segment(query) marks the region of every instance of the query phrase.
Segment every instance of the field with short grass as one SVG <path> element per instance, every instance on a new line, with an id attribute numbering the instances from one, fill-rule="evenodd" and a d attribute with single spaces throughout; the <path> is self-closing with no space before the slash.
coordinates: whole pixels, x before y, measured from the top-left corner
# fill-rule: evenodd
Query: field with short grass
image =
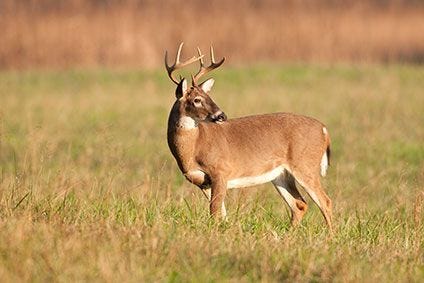
<path id="1" fill-rule="evenodd" d="M 388 66 L 303 65 L 275 66 L 264 65 L 245 68 L 224 68 L 215 73 L 216 84 L 212 94 L 215 101 L 230 117 L 269 112 L 288 111 L 315 117 L 327 124 L 332 140 L 332 164 L 323 183 L 334 204 L 335 233 L 331 238 L 319 211 L 309 198 L 310 209 L 300 227 L 291 230 L 287 207 L 271 184 L 230 191 L 227 198 L 228 222 L 217 223 L 209 219 L 207 202 L 202 193 L 182 177 L 167 147 L 166 140 L 167 115 L 174 99 L 174 86 L 168 79 L 164 70 L 150 71 L 118 71 L 100 70 L 0 72 L 0 282 L 34 281 L 141 282 L 220 282 L 294 281 L 301 282 L 420 282 L 424 276 L 424 66 Z"/>

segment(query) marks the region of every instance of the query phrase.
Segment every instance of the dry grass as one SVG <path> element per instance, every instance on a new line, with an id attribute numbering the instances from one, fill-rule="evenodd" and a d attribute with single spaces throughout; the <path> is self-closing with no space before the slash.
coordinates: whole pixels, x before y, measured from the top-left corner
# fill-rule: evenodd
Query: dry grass
<path id="1" fill-rule="evenodd" d="M 165 126 L 168 112 L 173 99 L 173 86 L 162 71 L 126 71 L 0 72 L 0 277 L 2 282 L 30 281 L 41 282 L 49 281 L 202 282 L 312 281 L 319 282 L 419 282 L 424 276 L 424 234 L 422 201 L 424 177 L 424 123 L 423 68 L 407 66 L 367 67 L 327 67 L 294 65 L 282 68 L 269 66 L 223 70 L 216 75 L 215 101 L 232 117 L 260 112 L 289 111 L 315 116 L 327 124 L 332 136 L 334 157 L 325 185 L 335 205 L 335 236 L 330 239 L 319 211 L 313 204 L 301 228 L 289 230 L 289 219 L 284 204 L 271 185 L 231 191 L 228 198 L 229 223 L 220 224 L 209 221 L 206 200 L 196 188 L 184 181 L 166 145 Z"/>
<path id="2" fill-rule="evenodd" d="M 398 61 L 415 63 L 424 61 L 424 5 L 419 1 L 343 1 L 343 4 L 333 1 L 220 1 L 207 2 L 194 0 L 186 1 L 41 1 L 20 1 L 6 0 L 0 2 L 0 24 L 2 31 L 0 49 L 0 68 L 60 68 L 90 66 L 139 67 L 156 67 L 162 64 L 164 49 L 174 49 L 179 41 L 185 41 L 192 50 L 199 44 L 205 49 L 213 42 L 220 54 L 225 54 L 230 64 L 251 63 L 260 61 L 347 62 L 371 61 L 376 62 Z"/>

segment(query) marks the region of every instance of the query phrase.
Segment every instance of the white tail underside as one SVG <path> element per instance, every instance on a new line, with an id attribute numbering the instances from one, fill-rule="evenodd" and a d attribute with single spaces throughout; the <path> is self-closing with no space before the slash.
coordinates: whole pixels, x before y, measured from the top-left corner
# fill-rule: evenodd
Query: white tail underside
<path id="1" fill-rule="evenodd" d="M 328 167 L 328 159 L 327 154 L 325 151 L 322 157 L 320 165 L 321 169 L 321 176 L 326 176 L 326 174 Z"/>

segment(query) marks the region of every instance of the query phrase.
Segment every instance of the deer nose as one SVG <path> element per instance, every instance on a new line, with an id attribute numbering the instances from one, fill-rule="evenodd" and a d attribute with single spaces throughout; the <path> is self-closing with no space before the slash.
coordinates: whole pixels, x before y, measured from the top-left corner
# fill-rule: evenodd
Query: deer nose
<path id="1" fill-rule="evenodd" d="M 227 117 L 225 113 L 221 111 L 217 112 L 211 116 L 211 117 L 214 122 L 222 122 L 227 120 Z"/>

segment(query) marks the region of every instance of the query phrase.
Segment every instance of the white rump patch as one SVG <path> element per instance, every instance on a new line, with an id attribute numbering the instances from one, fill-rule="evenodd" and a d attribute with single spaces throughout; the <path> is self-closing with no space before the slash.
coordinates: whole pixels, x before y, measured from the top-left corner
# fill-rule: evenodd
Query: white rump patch
<path id="1" fill-rule="evenodd" d="M 327 135 L 328 133 L 327 129 L 324 127 L 322 129 L 324 135 Z"/>
<path id="2" fill-rule="evenodd" d="M 275 179 L 281 174 L 282 174 L 284 170 L 284 166 L 278 166 L 272 170 L 263 174 L 256 176 L 252 176 L 239 178 L 227 181 L 227 188 L 239 188 L 252 186 L 261 184 L 269 182 Z"/>
<path id="3" fill-rule="evenodd" d="M 179 127 L 186 130 L 190 130 L 196 128 L 196 125 L 195 120 L 190 117 L 186 116 L 184 116 L 180 118 L 178 122 L 178 127 Z"/>
<path id="4" fill-rule="evenodd" d="M 321 176 L 326 176 L 326 174 L 329 164 L 328 166 L 328 161 L 327 152 L 324 152 L 323 156 L 322 157 L 320 165 L 321 169 Z"/>

